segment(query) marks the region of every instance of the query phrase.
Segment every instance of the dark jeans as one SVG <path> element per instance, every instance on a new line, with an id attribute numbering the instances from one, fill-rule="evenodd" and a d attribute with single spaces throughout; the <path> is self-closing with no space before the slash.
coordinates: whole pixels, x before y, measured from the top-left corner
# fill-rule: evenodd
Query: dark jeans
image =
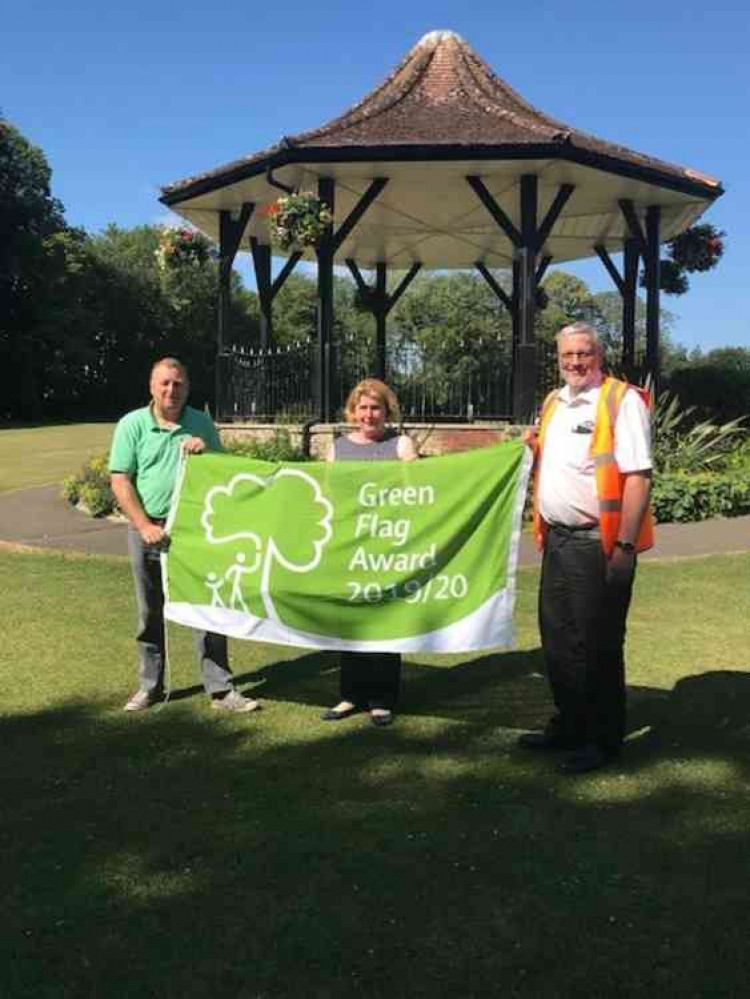
<path id="1" fill-rule="evenodd" d="M 140 690 L 159 695 L 163 691 L 165 650 L 165 624 L 163 614 L 164 597 L 162 585 L 159 549 L 144 544 L 138 531 L 131 527 L 128 531 L 128 543 L 138 611 L 138 629 L 136 640 L 138 645 Z M 231 691 L 233 686 L 232 675 L 228 665 L 227 642 L 225 636 L 194 629 L 194 642 L 205 690 L 209 695 Z"/>
<path id="2" fill-rule="evenodd" d="M 608 579 L 607 562 L 597 533 L 552 528 L 548 533 L 544 551 L 539 599 L 539 616 L 543 650 L 557 714 L 548 727 L 571 746 L 594 743 L 607 753 L 618 753 L 625 731 L 625 677 L 623 652 L 627 614 L 631 598 L 635 570 L 616 579 Z"/>
<path id="3" fill-rule="evenodd" d="M 401 672 L 401 656 L 397 653 L 379 653 L 345 652 L 340 654 L 340 698 L 363 708 L 381 708 L 391 710 L 395 709 L 399 695 Z"/>

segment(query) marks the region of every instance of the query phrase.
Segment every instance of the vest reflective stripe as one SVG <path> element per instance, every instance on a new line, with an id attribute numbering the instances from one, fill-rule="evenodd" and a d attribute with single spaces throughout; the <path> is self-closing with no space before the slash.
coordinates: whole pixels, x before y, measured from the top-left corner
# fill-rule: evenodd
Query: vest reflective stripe
<path id="1" fill-rule="evenodd" d="M 620 473 L 614 454 L 614 430 L 620 405 L 626 391 L 630 389 L 638 392 L 645 403 L 650 409 L 650 396 L 646 391 L 612 378 L 605 378 L 602 384 L 597 408 L 596 423 L 592 439 L 591 450 L 595 465 L 595 475 L 600 517 L 599 522 L 602 546 L 608 556 L 612 553 L 619 531 L 623 488 L 625 476 Z M 540 514 L 538 498 L 539 468 L 548 426 L 559 400 L 559 391 L 549 393 L 542 408 L 539 431 L 534 445 L 535 465 L 533 493 L 533 529 L 537 547 L 543 549 L 547 526 Z M 652 547 L 654 542 L 653 517 L 650 508 L 644 516 L 635 546 L 638 552 Z"/>

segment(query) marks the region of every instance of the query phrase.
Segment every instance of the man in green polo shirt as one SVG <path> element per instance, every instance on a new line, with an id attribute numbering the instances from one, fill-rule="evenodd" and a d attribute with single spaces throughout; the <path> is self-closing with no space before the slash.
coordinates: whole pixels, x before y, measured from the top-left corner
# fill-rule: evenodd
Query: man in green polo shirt
<path id="1" fill-rule="evenodd" d="M 155 362 L 150 379 L 151 404 L 130 412 L 119 421 L 115 430 L 109 462 L 112 487 L 119 507 L 129 520 L 128 542 L 138 610 L 139 689 L 126 703 L 124 710 L 134 712 L 145 710 L 162 699 L 164 691 L 165 631 L 160 554 L 168 542 L 165 526 L 182 450 L 192 454 L 222 449 L 218 433 L 209 415 L 186 405 L 190 387 L 187 372 L 182 362 L 170 357 Z M 209 632 L 193 631 L 204 685 L 214 709 L 242 713 L 255 710 L 260 704 L 235 690 L 228 660 L 226 637 Z"/>

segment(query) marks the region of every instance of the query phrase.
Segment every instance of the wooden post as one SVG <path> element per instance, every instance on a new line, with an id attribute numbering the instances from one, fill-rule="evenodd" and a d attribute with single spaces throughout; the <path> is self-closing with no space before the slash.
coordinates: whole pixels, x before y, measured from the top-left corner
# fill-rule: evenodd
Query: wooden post
<path id="1" fill-rule="evenodd" d="M 376 265 L 375 298 L 376 342 L 376 375 L 380 380 L 385 380 L 386 374 L 386 341 L 388 308 L 387 287 L 387 263 L 378 261 Z"/>
<path id="2" fill-rule="evenodd" d="M 335 364 L 333 338 L 333 263 L 334 251 L 332 224 L 317 249 L 318 273 L 318 301 L 317 328 L 318 340 L 317 402 L 320 419 L 324 422 L 332 422 L 334 418 L 334 405 L 333 392 L 335 381 Z M 334 213 L 335 185 L 333 178 L 320 178 L 318 182 L 318 196 Z"/>
<path id="3" fill-rule="evenodd" d="M 660 264 L 660 226 L 661 212 L 659 206 L 650 206 L 646 213 L 646 240 L 648 251 L 646 263 L 647 302 L 646 325 L 646 367 L 652 379 L 654 394 L 658 391 L 660 376 Z"/>
<path id="4" fill-rule="evenodd" d="M 624 241 L 624 251 L 622 303 L 622 365 L 627 375 L 631 378 L 635 365 L 636 323 L 637 284 L 639 257 L 639 245 L 637 240 L 631 238 Z"/>
<path id="5" fill-rule="evenodd" d="M 518 421 L 530 420 L 535 410 L 536 382 L 536 348 L 535 325 L 536 299 L 537 215 L 537 179 L 535 175 L 522 175 L 521 180 L 521 228 L 522 246 L 517 252 L 518 269 L 518 339 L 514 361 L 513 412 L 514 419 Z"/>

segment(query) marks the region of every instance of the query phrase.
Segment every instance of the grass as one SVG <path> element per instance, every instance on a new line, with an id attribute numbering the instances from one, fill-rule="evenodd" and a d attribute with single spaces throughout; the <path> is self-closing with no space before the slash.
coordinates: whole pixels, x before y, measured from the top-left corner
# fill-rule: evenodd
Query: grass
<path id="1" fill-rule="evenodd" d="M 108 451 L 114 427 L 113 423 L 93 423 L 22 428 L 0 429 L 0 492 L 59 483 L 67 475 L 78 470 L 87 458 L 96 452 Z"/>
<path id="2" fill-rule="evenodd" d="M 264 712 L 239 718 L 213 715 L 195 680 L 189 638 L 182 629 L 170 628 L 175 693 L 167 707 L 133 718 L 119 709 L 132 689 L 132 602 L 126 561 L 0 550 L 4 588 L 2 821 L 4 931 L 0 940 L 0 994 L 5 999 L 166 997 L 228 999 L 388 997 L 626 997 L 656 988 L 679 997 L 744 995 L 748 979 L 747 843 L 750 830 L 750 675 L 747 655 L 747 590 L 750 556 L 724 556 L 641 566 L 630 624 L 631 737 L 622 767 L 575 779 L 557 775 L 550 759 L 525 756 L 514 748 L 518 729 L 543 722 L 550 709 L 534 621 L 536 572 L 520 572 L 519 651 L 500 655 L 409 659 L 402 712 L 394 728 L 376 731 L 362 716 L 336 726 L 318 723 L 318 713 L 337 698 L 334 662 L 326 655 L 234 642 L 231 647 L 241 687 L 264 700 Z"/>

